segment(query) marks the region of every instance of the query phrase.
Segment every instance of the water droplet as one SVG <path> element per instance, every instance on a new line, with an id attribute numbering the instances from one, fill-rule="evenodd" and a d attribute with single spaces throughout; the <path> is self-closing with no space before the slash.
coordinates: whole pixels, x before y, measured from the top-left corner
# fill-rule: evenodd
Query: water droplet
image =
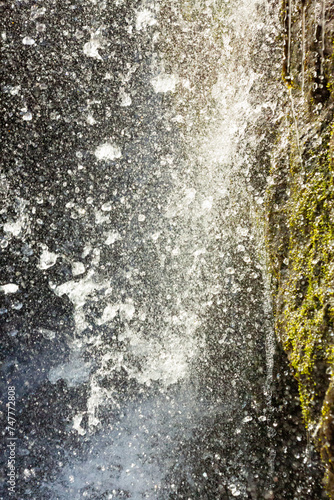
<path id="1" fill-rule="evenodd" d="M 35 40 L 29 37 L 24 37 L 22 41 L 23 44 L 29 46 L 31 46 L 35 44 L 36 43 Z"/>
<path id="2" fill-rule="evenodd" d="M 31 112 L 27 112 L 23 114 L 22 118 L 24 121 L 28 121 L 32 120 L 33 115 L 32 114 Z"/>

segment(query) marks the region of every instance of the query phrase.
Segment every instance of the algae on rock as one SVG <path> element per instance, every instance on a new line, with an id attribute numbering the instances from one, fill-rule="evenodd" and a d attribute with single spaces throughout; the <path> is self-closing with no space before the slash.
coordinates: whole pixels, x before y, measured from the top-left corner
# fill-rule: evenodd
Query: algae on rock
<path id="1" fill-rule="evenodd" d="M 282 17 L 285 28 L 285 57 L 283 67 L 283 78 L 287 87 L 284 109 L 285 115 L 280 124 L 277 142 L 272 154 L 271 183 L 267 190 L 267 240 L 273 280 L 274 304 L 277 334 L 286 351 L 298 382 L 303 415 L 308 434 L 319 450 L 325 467 L 325 485 L 330 498 L 334 498 L 334 286 L 334 125 L 333 121 L 334 101 L 334 57 L 333 52 L 334 6 L 312 0 L 295 3 L 285 0 L 282 7 Z"/>

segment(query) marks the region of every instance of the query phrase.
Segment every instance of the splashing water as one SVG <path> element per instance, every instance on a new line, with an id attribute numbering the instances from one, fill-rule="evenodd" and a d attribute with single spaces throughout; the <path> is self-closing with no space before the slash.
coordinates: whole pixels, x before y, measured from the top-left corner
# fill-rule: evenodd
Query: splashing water
<path id="1" fill-rule="evenodd" d="M 273 64 L 281 65 L 275 45 L 277 13 L 269 3 L 250 0 L 134 3 L 118 0 L 111 5 L 106 2 L 83 2 L 82 20 L 66 20 L 76 41 L 76 56 L 85 66 L 80 79 L 70 74 L 73 62 L 65 67 L 67 77 L 78 82 L 78 115 L 60 116 L 55 109 L 49 118 L 55 124 L 65 121 L 65 137 L 76 120 L 81 140 L 66 145 L 68 180 L 62 184 L 64 192 L 53 204 L 61 210 L 57 245 L 49 234 L 31 230 L 31 240 L 38 239 L 36 268 L 43 272 L 53 298 L 71 310 L 74 324 L 38 325 L 47 342 L 65 344 L 64 354 L 51 362 L 44 352 L 47 388 L 61 392 L 66 424 L 60 453 L 57 437 L 52 438 L 58 451 L 49 459 L 50 468 L 34 493 L 30 482 L 25 494 L 47 498 L 174 499 L 185 498 L 271 498 L 275 454 L 271 441 L 271 394 L 274 348 L 271 307 L 261 218 L 267 167 L 265 157 L 258 158 L 259 143 L 264 151 L 281 95 L 276 82 L 270 79 Z M 14 224 L 6 232 L 20 235 Z"/>
<path id="2" fill-rule="evenodd" d="M 131 141 L 127 138 L 134 132 L 124 127 L 124 141 L 105 135 L 95 144 L 96 168 L 105 168 L 105 197 L 100 202 L 96 192 L 88 206 L 69 205 L 73 215 L 81 209 L 95 217 L 95 227 L 90 228 L 86 242 L 85 273 L 59 285 L 49 284 L 60 298 L 66 295 L 73 304 L 76 333 L 70 344 L 71 353 L 67 362 L 51 369 L 49 381 L 65 380 L 70 387 L 87 383 L 87 401 L 85 409 L 73 416 L 73 429 L 83 438 L 76 458 L 68 455 L 64 467 L 47 489 L 59 498 L 82 498 L 151 498 L 180 496 L 187 491 L 206 491 L 209 471 L 205 468 L 205 454 L 217 461 L 217 438 L 209 436 L 203 450 L 197 451 L 199 435 L 219 434 L 220 448 L 228 447 L 236 434 L 241 444 L 235 457 L 223 458 L 225 466 L 212 490 L 229 491 L 232 496 L 246 495 L 253 468 L 245 453 L 254 429 L 262 428 L 268 408 L 273 351 L 270 312 L 259 249 L 263 241 L 256 228 L 258 209 L 249 193 L 245 168 L 253 160 L 244 138 L 250 125 L 267 111 L 275 108 L 275 99 L 257 101 L 258 83 L 263 76 L 257 64 L 249 62 L 259 37 L 274 37 L 275 29 L 255 2 L 172 4 L 146 4 L 134 11 L 136 21 L 138 62 L 123 62 L 122 107 L 125 94 L 129 96 L 129 113 L 134 113 L 139 127 Z M 102 48 L 109 44 L 100 27 L 82 49 L 86 56 L 102 59 Z M 140 90 L 134 91 L 134 78 L 140 79 Z M 268 477 L 260 488 L 268 488 Z"/>

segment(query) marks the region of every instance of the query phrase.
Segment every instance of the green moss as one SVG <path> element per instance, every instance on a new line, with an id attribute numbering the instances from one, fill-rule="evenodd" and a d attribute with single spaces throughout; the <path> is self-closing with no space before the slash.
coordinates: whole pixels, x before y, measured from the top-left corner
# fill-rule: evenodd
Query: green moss
<path id="1" fill-rule="evenodd" d="M 330 451 L 334 446 L 333 413 L 334 389 L 331 380 L 334 373 L 334 165 L 333 157 L 334 131 L 333 120 L 329 120 L 317 130 L 322 140 L 316 136 L 316 147 L 302 149 L 303 157 L 301 162 L 299 150 L 293 143 L 295 139 L 293 123 L 289 132 L 289 151 L 281 149 L 274 162 L 270 173 L 274 180 L 267 193 L 267 242 L 271 263 L 271 269 L 274 280 L 274 298 L 277 333 L 286 351 L 298 382 L 302 412 L 309 435 L 319 437 L 318 447 L 326 467 L 325 484 L 331 498 L 334 498 L 333 488 L 334 480 L 334 458 Z"/>
<path id="2" fill-rule="evenodd" d="M 331 93 L 333 96 L 334 86 L 334 77 L 333 79 L 334 71 L 334 39 L 333 37 L 332 46 L 332 51 L 331 55 L 328 59 L 327 65 L 326 63 L 325 66 L 325 72 L 328 81 L 327 86 L 328 89 Z"/>
<path id="3" fill-rule="evenodd" d="M 329 133 L 323 135 L 323 145 L 311 152 L 312 166 L 303 176 L 297 174 L 300 167 L 292 162 L 292 172 L 291 193 L 288 210 L 289 214 L 288 220 L 290 236 L 289 247 L 289 278 L 285 285 L 284 294 L 285 301 L 284 318 L 284 348 L 289 351 L 291 363 L 299 383 L 302 409 L 306 424 L 311 430 L 317 423 L 319 407 L 322 403 L 327 384 L 325 383 L 327 367 L 333 362 L 334 347 L 328 326 L 334 320 L 334 220 L 334 174 L 331 158 Z"/>
<path id="4" fill-rule="evenodd" d="M 279 126 L 278 141 L 272 154 L 271 185 L 267 191 L 266 209 L 267 219 L 266 238 L 273 284 L 273 299 L 277 335 L 283 344 L 298 382 L 302 411 L 308 434 L 318 446 L 326 470 L 325 481 L 330 498 L 334 498 L 334 158 L 333 110 L 334 100 L 334 52 L 333 29 L 328 23 L 325 33 L 325 55 L 322 50 L 323 45 L 321 27 L 314 22 L 314 0 L 304 3 L 305 22 L 304 27 L 304 72 L 301 76 L 301 63 L 303 55 L 301 51 L 302 9 L 293 10 L 290 24 L 287 16 L 288 2 L 284 0 L 281 6 L 281 17 L 284 46 L 284 52 L 282 73 L 284 83 L 289 89 L 283 104 L 285 118 Z M 288 38 L 291 44 L 288 48 Z"/>
<path id="5" fill-rule="evenodd" d="M 326 488 L 331 498 L 334 498 L 334 445 L 333 447 L 334 439 L 334 381 L 333 379 L 327 391 L 323 405 L 321 419 L 319 427 L 320 428 L 319 437 L 319 448 L 323 462 L 327 464 L 326 472 L 324 480 Z"/>

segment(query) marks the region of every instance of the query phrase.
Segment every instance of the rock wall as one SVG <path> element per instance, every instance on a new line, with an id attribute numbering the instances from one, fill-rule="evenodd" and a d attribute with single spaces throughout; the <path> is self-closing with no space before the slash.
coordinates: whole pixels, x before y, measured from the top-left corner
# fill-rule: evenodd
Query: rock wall
<path id="1" fill-rule="evenodd" d="M 269 185 L 266 199 L 267 235 L 273 286 L 276 332 L 286 352 L 298 383 L 302 410 L 309 440 L 315 444 L 320 453 L 325 469 L 325 486 L 330 498 L 334 498 L 334 244 L 334 127 L 333 121 L 334 99 L 334 56 L 333 52 L 334 4 L 327 0 L 284 0 L 281 8 L 282 22 L 284 26 L 283 36 L 284 56 L 282 76 L 286 86 L 286 93 L 283 108 L 284 112 L 277 131 L 276 142 L 272 155 Z"/>

